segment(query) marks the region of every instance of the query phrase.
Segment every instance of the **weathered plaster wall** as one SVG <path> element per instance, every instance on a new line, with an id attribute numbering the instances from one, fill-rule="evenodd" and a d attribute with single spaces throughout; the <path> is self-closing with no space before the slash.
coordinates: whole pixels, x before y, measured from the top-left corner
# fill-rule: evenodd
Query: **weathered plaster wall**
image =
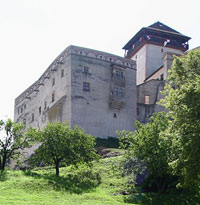
<path id="1" fill-rule="evenodd" d="M 128 129 L 133 130 L 133 124 L 136 118 L 136 101 L 137 97 L 136 88 L 136 65 L 134 61 L 100 51 L 74 46 L 69 46 L 59 55 L 38 80 L 21 94 L 15 101 L 15 111 L 14 118 L 16 122 L 22 122 L 25 120 L 26 127 L 30 126 L 43 128 L 47 121 L 55 121 L 68 122 L 70 126 L 78 125 L 86 130 L 87 133 L 100 137 L 115 136 L 116 130 Z M 109 106 L 109 95 L 111 91 L 111 77 L 112 65 L 118 66 L 122 70 L 124 71 L 125 83 L 123 101 L 125 105 L 123 108 L 115 109 Z M 83 85 L 84 81 L 90 83 L 90 92 L 83 91 Z M 89 68 L 89 74 L 83 73 L 85 66 Z M 64 70 L 64 76 L 62 76 L 62 70 Z M 52 99 L 54 94 L 54 101 Z"/>
<path id="2" fill-rule="evenodd" d="M 134 55 L 133 55 L 131 59 L 136 61 L 137 69 L 137 85 L 138 85 L 144 82 L 146 74 L 146 62 L 147 64 L 146 60 L 147 50 L 147 45 L 145 45 Z"/>
<path id="3" fill-rule="evenodd" d="M 121 68 L 124 72 L 125 78 L 125 93 L 124 98 L 125 106 L 121 109 L 114 109 L 109 106 L 109 95 L 111 91 L 112 70 L 112 66 L 113 62 L 107 62 L 103 60 L 82 56 L 72 55 L 72 125 L 78 125 L 85 129 L 87 133 L 100 137 L 116 136 L 116 130 L 121 130 L 125 129 L 132 130 L 134 129 L 133 125 L 136 118 L 136 75 L 136 70 L 134 69 L 126 68 L 122 65 Z M 87 82 L 90 83 L 90 91 L 83 91 L 83 82 Z M 85 74 L 83 71 L 85 66 L 89 68 L 89 74 Z"/>
<path id="4" fill-rule="evenodd" d="M 149 44 L 145 44 L 138 52 L 134 54 L 134 55 L 131 59 L 136 61 L 137 67 L 137 85 L 138 85 L 144 82 L 144 80 L 159 68 L 164 65 L 164 54 L 167 53 L 172 53 L 178 55 L 184 54 L 183 53 L 183 52 L 179 50 L 167 47 L 157 45 Z M 167 75 L 165 71 L 164 78 L 165 79 L 166 75 Z"/>
<path id="5" fill-rule="evenodd" d="M 47 121 L 56 121 L 58 120 L 71 122 L 71 77 L 71 57 L 69 56 L 62 61 L 62 64 L 58 64 L 53 71 L 49 72 L 47 76 L 46 75 L 41 84 L 41 85 L 19 103 L 15 105 L 14 121 L 21 122 L 25 121 L 26 126 L 40 127 L 43 128 Z M 54 93 L 54 101 L 52 101 L 52 96 Z M 52 84 L 55 79 L 55 85 Z M 67 113 L 65 112 L 67 107 Z M 62 72 L 64 72 L 62 77 Z"/>
<path id="6" fill-rule="evenodd" d="M 137 110 L 137 120 L 138 120 L 143 123 L 145 123 L 149 121 L 149 117 L 155 112 L 155 113 L 163 111 L 167 111 L 164 107 L 158 104 L 158 102 L 163 98 L 163 94 L 162 96 L 161 92 L 164 88 L 164 86 L 165 82 L 160 80 L 153 79 L 138 86 L 137 87 Z M 145 104 L 145 96 L 149 96 L 149 104 Z"/>

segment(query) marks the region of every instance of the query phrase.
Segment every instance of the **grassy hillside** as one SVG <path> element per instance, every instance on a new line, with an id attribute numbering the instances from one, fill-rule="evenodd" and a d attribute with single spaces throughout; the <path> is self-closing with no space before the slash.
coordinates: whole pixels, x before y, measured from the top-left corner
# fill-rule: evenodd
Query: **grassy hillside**
<path id="1" fill-rule="evenodd" d="M 122 192 L 125 183 L 118 168 L 118 162 L 121 156 L 117 157 L 103 159 L 95 163 L 92 170 L 83 168 L 76 169 L 71 167 L 61 168 L 59 177 L 55 177 L 55 170 L 51 168 L 45 168 L 29 171 L 13 171 L 9 170 L 4 173 L 1 173 L 0 178 L 0 204 L 18 204 L 22 205 L 35 204 L 71 204 L 78 205 L 82 204 L 101 205 L 110 204 L 108 205 L 124 204 Z"/>
<path id="2" fill-rule="evenodd" d="M 143 193 L 140 188 L 135 188 L 130 195 L 122 195 L 127 194 L 126 189 L 126 179 L 121 176 L 121 171 L 119 167 L 121 156 L 102 159 L 98 162 L 95 162 L 93 168 L 79 167 L 80 168 L 66 167 L 60 168 L 60 177 L 55 176 L 55 170 L 50 167 L 42 168 L 29 171 L 18 171 L 10 170 L 0 173 L 0 204 L 5 205 L 35 205 L 52 205 L 50 204 L 57 205 L 110 205 L 131 204 L 154 205 L 161 205 L 159 204 L 170 205 L 174 204 L 183 205 L 187 204 L 194 205 L 200 205 L 200 197 L 199 193 L 195 194 L 182 191 L 178 192 L 175 190 L 171 190 L 171 192 L 160 195 L 155 193 Z M 112 149 L 113 153 L 117 153 L 117 149 Z"/>

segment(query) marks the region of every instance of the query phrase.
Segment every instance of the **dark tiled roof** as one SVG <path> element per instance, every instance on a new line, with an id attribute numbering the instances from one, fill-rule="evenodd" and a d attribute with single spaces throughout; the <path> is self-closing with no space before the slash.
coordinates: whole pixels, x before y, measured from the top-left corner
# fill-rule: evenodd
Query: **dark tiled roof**
<path id="1" fill-rule="evenodd" d="M 158 22 L 155 23 L 149 26 L 151 28 L 153 28 L 161 30 L 175 33 L 179 34 L 181 33 L 173 29 L 162 23 L 158 21 Z"/>
<path id="2" fill-rule="evenodd" d="M 136 41 L 138 41 L 141 36 L 145 34 L 148 35 L 152 35 L 152 32 L 157 35 L 170 36 L 177 39 L 178 38 L 184 42 L 190 40 L 191 38 L 184 35 L 173 29 L 162 23 L 158 21 L 158 22 L 155 23 L 147 27 L 144 27 L 139 30 L 126 44 L 123 48 L 123 49 L 127 49 L 129 50 Z M 168 38 L 170 37 L 165 37 Z"/>

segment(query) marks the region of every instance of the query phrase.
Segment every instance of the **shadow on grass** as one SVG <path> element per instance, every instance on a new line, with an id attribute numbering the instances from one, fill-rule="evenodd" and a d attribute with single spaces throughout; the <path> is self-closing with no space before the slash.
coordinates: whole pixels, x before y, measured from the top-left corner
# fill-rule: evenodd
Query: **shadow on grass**
<path id="1" fill-rule="evenodd" d="M 29 170 L 30 171 L 24 171 L 24 173 L 26 176 L 30 176 L 36 178 L 44 179 L 48 181 L 48 185 L 52 187 L 56 190 L 59 191 L 63 190 L 71 193 L 75 193 L 80 194 L 84 192 L 88 192 L 95 188 L 96 187 L 101 183 L 101 178 L 99 174 L 91 171 L 92 170 L 83 170 L 72 173 L 65 174 L 67 175 L 65 176 L 58 176 L 51 174 L 39 174 L 35 172 L 33 172 Z"/>
<path id="2" fill-rule="evenodd" d="M 1 169 L 0 174 L 0 181 L 5 181 L 7 178 L 7 171 L 5 170 L 2 171 Z"/>
<path id="3" fill-rule="evenodd" d="M 200 204 L 200 196 L 199 192 L 183 191 L 174 190 L 169 193 L 162 194 L 154 193 L 133 193 L 124 199 L 125 202 L 130 203 L 134 203 L 144 205 L 161 205 L 159 204 L 170 205 L 174 204 L 183 205 L 196 205 Z"/>

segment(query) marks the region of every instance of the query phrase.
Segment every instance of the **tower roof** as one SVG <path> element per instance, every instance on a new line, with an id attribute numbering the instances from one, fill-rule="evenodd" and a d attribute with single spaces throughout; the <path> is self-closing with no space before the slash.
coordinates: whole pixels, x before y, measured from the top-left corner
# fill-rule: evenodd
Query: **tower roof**
<path id="1" fill-rule="evenodd" d="M 180 42 L 180 46 L 183 42 L 184 43 L 191 39 L 190 37 L 184 35 L 177 31 L 162 23 L 158 21 L 158 22 L 155 23 L 147 27 L 144 27 L 137 32 L 128 42 L 123 48 L 123 49 L 128 50 L 130 50 L 142 37 L 153 36 L 160 37 L 164 39 L 171 39 L 176 40 Z M 151 41 L 147 41 L 145 42 L 152 43 L 152 41 Z M 184 48 L 183 48 L 182 50 L 188 50 Z M 145 43 L 143 40 L 143 44 Z M 148 40 L 147 38 L 146 40 Z M 140 44 L 141 46 L 141 43 Z"/>
<path id="2" fill-rule="evenodd" d="M 172 32 L 177 34 L 182 35 L 181 33 L 173 29 L 162 23 L 158 21 L 157 22 L 149 26 L 149 28 L 157 29 L 163 31 Z"/>

